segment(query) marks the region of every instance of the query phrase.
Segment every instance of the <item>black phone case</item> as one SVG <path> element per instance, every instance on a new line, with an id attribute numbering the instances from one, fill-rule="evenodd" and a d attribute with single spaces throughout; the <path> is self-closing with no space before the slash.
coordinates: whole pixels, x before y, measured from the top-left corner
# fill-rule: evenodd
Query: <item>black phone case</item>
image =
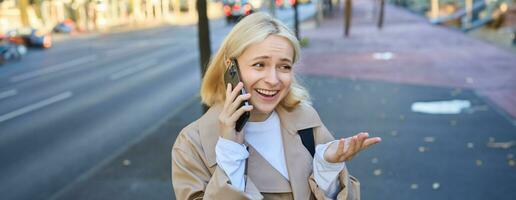
<path id="1" fill-rule="evenodd" d="M 237 84 L 241 81 L 239 73 L 239 68 L 237 60 L 234 58 L 232 58 L 231 61 L 229 68 L 226 71 L 224 76 L 225 84 L 231 83 L 232 87 L 233 90 Z M 236 132 L 240 132 L 243 128 L 245 124 L 248 120 L 250 116 L 250 112 L 247 111 L 242 114 L 237 121 L 235 127 Z M 250 105 L 248 101 L 246 100 L 241 103 L 240 107 L 247 105 Z M 247 93 L 243 87 L 240 92 L 240 96 L 241 94 L 245 94 Z"/>

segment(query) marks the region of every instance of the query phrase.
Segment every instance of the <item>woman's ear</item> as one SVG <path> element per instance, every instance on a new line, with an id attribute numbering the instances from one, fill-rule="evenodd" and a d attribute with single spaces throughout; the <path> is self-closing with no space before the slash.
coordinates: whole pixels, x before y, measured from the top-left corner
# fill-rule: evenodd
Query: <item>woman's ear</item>
<path id="1" fill-rule="evenodd" d="M 231 60 L 230 59 L 226 59 L 225 62 L 226 69 L 227 67 L 228 69 L 231 64 Z"/>

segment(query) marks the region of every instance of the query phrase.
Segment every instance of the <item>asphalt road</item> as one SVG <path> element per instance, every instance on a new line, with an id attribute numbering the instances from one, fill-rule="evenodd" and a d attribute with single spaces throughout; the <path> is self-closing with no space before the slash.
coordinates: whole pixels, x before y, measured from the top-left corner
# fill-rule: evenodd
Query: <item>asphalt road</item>
<path id="1" fill-rule="evenodd" d="M 31 51 L 22 61 L 10 64 L 0 68 L 0 199 L 46 199 L 82 174 L 132 141 L 136 139 L 174 110 L 180 104 L 198 93 L 200 78 L 196 26 L 166 26 L 152 29 L 110 34 L 100 34 L 57 42 L 51 49 Z M 213 48 L 216 49 L 222 38 L 231 29 L 221 21 L 216 21 L 211 24 Z"/>
<path id="2" fill-rule="evenodd" d="M 114 33 L 93 34 L 66 38 L 55 43 L 52 48 L 44 50 L 32 50 L 20 62 L 16 62 L 0 67 L 0 199 L 46 199 L 54 196 L 96 166 L 117 154 L 133 142 L 145 137 L 145 133 L 156 127 L 172 113 L 178 111 L 178 106 L 196 96 L 200 85 L 200 75 L 196 26 L 164 26 L 155 28 Z M 223 20 L 216 20 L 211 22 L 212 53 L 216 50 L 232 26 L 226 25 Z M 315 7 L 310 4 L 300 6 L 300 20 L 305 20 L 314 15 Z M 277 9 L 277 17 L 292 26 L 293 22 L 291 9 Z"/>

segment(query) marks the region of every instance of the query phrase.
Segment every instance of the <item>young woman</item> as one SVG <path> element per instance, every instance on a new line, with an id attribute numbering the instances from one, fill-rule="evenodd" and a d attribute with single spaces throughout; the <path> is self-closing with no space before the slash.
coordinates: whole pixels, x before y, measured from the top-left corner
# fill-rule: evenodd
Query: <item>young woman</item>
<path id="1" fill-rule="evenodd" d="M 306 90 L 296 82 L 294 64 L 299 60 L 300 50 L 298 41 L 283 23 L 263 13 L 255 13 L 246 17 L 237 24 L 225 39 L 209 66 L 202 83 L 201 90 L 202 102 L 211 107 L 203 116 L 183 129 L 177 138 L 172 149 L 172 182 L 177 199 L 341 199 L 360 199 L 359 182 L 347 172 L 344 162 L 348 161 L 360 151 L 376 143 L 380 142 L 381 138 L 369 138 L 368 133 L 360 133 L 352 137 L 336 140 L 321 121 L 317 113 L 310 105 L 309 96 Z M 238 61 L 241 80 L 236 86 L 225 84 L 224 75 L 233 58 Z M 249 120 L 241 132 L 235 131 L 236 120 L 246 112 L 250 112 Z M 302 138 L 303 134 L 309 134 L 316 146 L 313 157 Z M 247 106 L 240 106 L 245 99 L 251 103 Z M 242 88 L 246 90 L 247 94 L 239 95 Z"/>

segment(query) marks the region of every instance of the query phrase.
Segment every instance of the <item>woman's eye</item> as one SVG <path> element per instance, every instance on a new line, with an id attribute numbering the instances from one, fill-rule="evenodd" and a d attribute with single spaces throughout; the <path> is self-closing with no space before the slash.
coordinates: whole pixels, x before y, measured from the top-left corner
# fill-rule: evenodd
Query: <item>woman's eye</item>
<path id="1" fill-rule="evenodd" d="M 284 71 L 289 71 L 293 68 L 289 65 L 283 65 L 279 67 L 281 68 L 280 69 Z"/>
<path id="2" fill-rule="evenodd" d="M 262 63 L 256 63 L 251 66 L 255 67 L 264 67 L 264 64 Z"/>

